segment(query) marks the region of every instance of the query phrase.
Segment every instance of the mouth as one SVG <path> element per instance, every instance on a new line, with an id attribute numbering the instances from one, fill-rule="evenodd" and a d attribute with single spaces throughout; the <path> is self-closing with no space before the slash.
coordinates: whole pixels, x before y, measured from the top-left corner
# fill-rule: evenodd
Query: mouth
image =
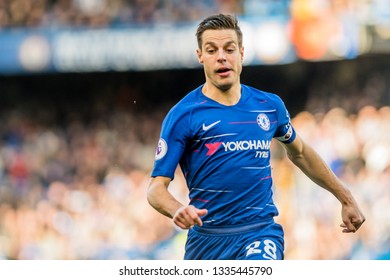
<path id="1" fill-rule="evenodd" d="M 217 68 L 216 73 L 222 75 L 226 75 L 230 72 L 230 68 L 224 67 L 222 67 L 218 69 Z"/>

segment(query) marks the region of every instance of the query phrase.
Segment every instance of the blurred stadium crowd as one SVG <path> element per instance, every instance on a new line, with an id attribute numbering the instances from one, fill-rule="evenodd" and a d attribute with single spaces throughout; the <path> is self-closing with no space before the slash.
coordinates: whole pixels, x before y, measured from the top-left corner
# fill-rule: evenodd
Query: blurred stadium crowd
<path id="1" fill-rule="evenodd" d="M 298 0 L 264 0 L 260 1 L 254 0 L 0 0 L 0 27 L 46 27 L 51 28 L 72 26 L 105 27 L 127 24 L 146 24 L 196 21 L 213 13 L 232 13 L 239 16 L 282 16 L 291 15 L 300 20 L 310 19 L 312 24 L 318 27 L 318 20 L 326 20 L 329 24 L 333 19 L 328 16 L 339 17 L 350 17 L 352 12 L 360 21 L 376 21 L 378 10 L 386 6 L 386 0 L 376 0 L 372 1 L 362 0 L 310 0 L 306 1 Z"/>
<path id="2" fill-rule="evenodd" d="M 196 20 L 210 14 L 219 11 L 238 14 L 242 14 L 242 0 L 174 0 L 76 0 L 0 0 L 0 26 L 9 27 L 49 27 L 78 26 L 101 27 L 132 23 L 136 24 L 174 22 Z"/>
<path id="3" fill-rule="evenodd" d="M 163 71 L 156 74 L 144 73 L 142 79 L 134 73 L 78 76 L 55 75 L 51 76 L 2 78 L 0 84 L 3 101 L 0 105 L 0 247 L 0 258 L 7 259 L 181 259 L 186 231 L 177 230 L 170 220 L 160 215 L 147 204 L 145 192 L 153 162 L 155 148 L 161 121 L 175 98 L 166 96 L 166 88 L 174 88 L 177 82 L 178 72 Z M 300 134 L 320 152 L 333 169 L 349 186 L 363 206 L 367 221 L 358 234 L 344 235 L 338 227 L 340 221 L 340 206 L 330 194 L 315 186 L 286 160 L 280 145 L 273 143 L 273 166 L 275 182 L 275 200 L 281 211 L 279 219 L 286 229 L 286 259 L 368 259 L 385 258 L 390 250 L 390 220 L 388 208 L 390 201 L 390 70 L 385 67 L 373 68 L 363 77 L 356 74 L 369 69 L 366 64 L 376 64 L 378 59 L 360 62 L 337 62 L 304 71 L 301 75 L 312 75 L 311 79 L 305 78 L 308 94 L 306 100 L 300 92 L 292 89 L 293 82 L 286 81 L 283 87 L 293 98 L 301 100 L 304 110 L 297 110 L 294 104 L 286 103 L 295 112 L 293 121 Z M 179 172 L 171 188 L 186 203 L 186 187 Z M 255 68 L 246 68 L 244 72 L 260 76 Z M 188 80 L 195 78 L 191 72 L 180 71 Z M 289 66 L 279 66 L 277 72 L 289 72 Z M 154 79 L 153 95 L 146 87 Z M 160 82 L 172 79 L 165 85 Z M 159 87 L 163 94 L 156 94 Z M 324 76 L 321 70 L 331 74 Z"/>

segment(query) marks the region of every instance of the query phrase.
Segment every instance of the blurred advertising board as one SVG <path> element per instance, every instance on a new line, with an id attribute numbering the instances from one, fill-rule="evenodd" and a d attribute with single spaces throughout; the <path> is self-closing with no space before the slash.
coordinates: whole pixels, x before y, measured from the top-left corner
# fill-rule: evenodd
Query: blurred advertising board
<path id="1" fill-rule="evenodd" d="M 197 23 L 188 24 L 173 24 L 149 26 L 132 26 L 102 29 L 6 29 L 0 30 L 0 74 L 10 74 L 64 72 L 144 71 L 155 70 L 193 68 L 200 67 L 196 55 L 196 41 L 195 34 Z M 328 30 L 326 22 L 298 20 L 283 17 L 261 18 L 248 16 L 239 19 L 244 33 L 244 46 L 245 50 L 244 65 L 274 65 L 291 63 L 299 59 L 317 61 L 335 59 L 351 59 L 376 48 L 371 44 L 376 41 L 372 38 L 376 33 L 354 21 L 340 21 L 332 30 Z M 390 48 L 389 40 L 381 40 L 381 50 Z"/>

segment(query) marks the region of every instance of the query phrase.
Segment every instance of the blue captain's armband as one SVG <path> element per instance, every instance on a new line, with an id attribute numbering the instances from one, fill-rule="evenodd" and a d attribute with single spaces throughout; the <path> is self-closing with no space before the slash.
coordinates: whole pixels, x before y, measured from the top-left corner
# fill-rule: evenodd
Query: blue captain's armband
<path id="1" fill-rule="evenodd" d="M 285 125 L 280 129 L 278 131 L 277 135 L 282 135 L 280 136 L 275 136 L 275 138 L 279 141 L 287 144 L 293 142 L 296 136 L 296 134 L 295 130 L 292 125 L 290 121 L 289 123 Z"/>

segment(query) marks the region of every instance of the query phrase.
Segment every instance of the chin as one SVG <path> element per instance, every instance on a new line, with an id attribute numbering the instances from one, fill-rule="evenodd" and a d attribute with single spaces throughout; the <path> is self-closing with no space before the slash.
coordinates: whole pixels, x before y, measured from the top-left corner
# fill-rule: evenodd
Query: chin
<path id="1" fill-rule="evenodd" d="M 223 84 L 218 84 L 217 88 L 222 91 L 225 92 L 231 89 L 233 85 L 232 83 L 227 83 Z"/>

